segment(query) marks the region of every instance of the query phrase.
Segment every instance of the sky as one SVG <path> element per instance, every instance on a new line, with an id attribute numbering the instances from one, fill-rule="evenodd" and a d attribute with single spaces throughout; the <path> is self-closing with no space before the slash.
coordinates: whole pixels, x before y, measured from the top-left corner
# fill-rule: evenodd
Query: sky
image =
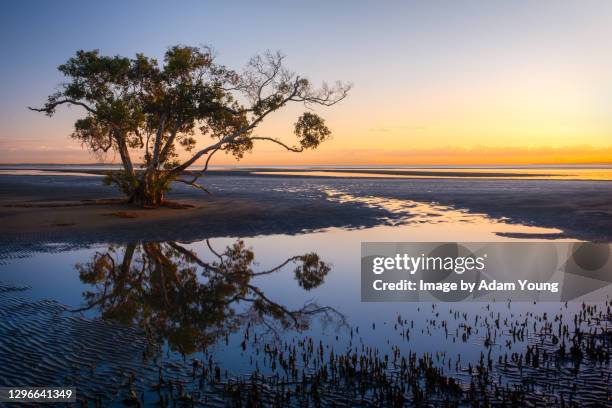
<path id="1" fill-rule="evenodd" d="M 53 119 L 28 110 L 26 106 L 41 105 L 63 80 L 56 68 L 80 49 L 99 49 L 102 54 L 133 56 L 137 51 L 160 58 L 170 45 L 212 45 L 221 64 L 241 69 L 252 55 L 270 50 L 282 50 L 288 67 L 315 82 L 342 80 L 355 84 L 348 98 L 334 107 L 318 110 L 333 132 L 333 138 L 314 151 L 296 154 L 261 141 L 238 165 L 425 165 L 612 163 L 612 2 L 606 0 L 474 1 L 311 1 L 307 2 L 107 1 L 24 1 L 3 3 L 0 20 L 0 163 L 86 163 L 98 160 L 69 137 L 75 120 L 84 114 L 76 107 L 59 110 Z M 292 106 L 266 120 L 256 133 L 292 142 L 292 125 L 304 107 Z M 233 157 L 218 155 L 214 164 L 235 164 Z M 110 154 L 105 161 L 118 160 Z"/>

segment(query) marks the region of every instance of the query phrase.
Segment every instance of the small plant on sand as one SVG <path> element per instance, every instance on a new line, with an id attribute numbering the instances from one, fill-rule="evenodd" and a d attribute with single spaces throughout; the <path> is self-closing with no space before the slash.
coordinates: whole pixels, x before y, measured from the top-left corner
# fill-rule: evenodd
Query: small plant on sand
<path id="1" fill-rule="evenodd" d="M 314 87 L 309 80 L 286 69 L 281 54 L 269 52 L 251 59 L 243 71 L 235 71 L 217 63 L 211 50 L 205 47 L 174 46 L 168 49 L 161 64 L 155 59 L 138 54 L 133 58 L 100 55 L 99 51 L 80 51 L 57 69 L 68 79 L 49 98 L 42 108 L 29 108 L 52 116 L 59 105 L 72 105 L 84 109 L 85 116 L 77 120 L 71 136 L 95 154 L 118 153 L 123 170 L 109 173 L 107 182 L 118 186 L 134 205 L 153 207 L 163 204 L 165 194 L 173 182 L 182 182 L 207 191 L 196 181 L 208 168 L 208 164 L 215 153 L 222 151 L 239 159 L 252 150 L 256 141 L 273 142 L 294 153 L 316 148 L 332 135 L 324 120 L 312 111 L 305 112 L 295 120 L 294 129 L 297 144 L 291 145 L 275 138 L 255 134 L 255 129 L 271 114 L 292 103 L 300 103 L 308 107 L 333 105 L 347 97 L 350 85 L 338 82 L 333 86 Z M 205 164 L 203 170 L 195 172 L 187 170 L 201 158 Z M 187 152 L 187 158 L 181 160 L 178 153 L 181 149 Z M 205 146 L 200 146 L 199 140 L 210 140 Z M 135 155 L 142 166 L 135 165 Z"/>

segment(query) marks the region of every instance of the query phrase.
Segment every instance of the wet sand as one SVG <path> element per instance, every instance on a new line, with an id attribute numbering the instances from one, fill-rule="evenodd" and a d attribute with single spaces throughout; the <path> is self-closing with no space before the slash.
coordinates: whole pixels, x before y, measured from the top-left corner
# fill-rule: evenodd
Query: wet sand
<path id="1" fill-rule="evenodd" d="M 198 239 L 214 236 L 249 236 L 273 233 L 294 233 L 331 227 L 357 228 L 378 225 L 405 216 L 390 209 L 361 202 L 339 202 L 330 200 L 325 191 L 331 189 L 345 191 L 357 197 L 373 197 L 441 204 L 521 224 L 561 229 L 565 237 L 602 242 L 612 241 L 612 182 L 563 181 L 551 180 L 399 180 L 347 179 L 264 176 L 258 176 L 243 172 L 216 172 L 202 180 L 214 194 L 210 196 L 187 186 L 175 185 L 168 199 L 193 206 L 187 209 L 162 208 L 154 210 L 139 209 L 120 203 L 121 194 L 112 188 L 102 185 L 100 177 L 82 177 L 71 175 L 0 175 L 0 204 L 1 240 L 5 245 L 19 242 L 71 242 L 85 244 L 108 241 Z M 94 200 L 109 200 L 104 204 L 92 205 Z"/>
<path id="2" fill-rule="evenodd" d="M 46 250 L 48 243 L 61 243 L 66 247 L 83 247 L 102 242 L 160 241 L 173 240 L 189 242 L 210 237 L 227 236 L 250 236 L 281 233 L 291 234 L 331 227 L 353 228 L 378 225 L 389 215 L 388 211 L 358 203 L 340 204 L 327 200 L 324 191 L 314 191 L 308 194 L 277 191 L 272 185 L 258 186 L 249 179 L 220 177 L 216 180 L 219 184 L 212 196 L 182 185 L 176 186 L 169 198 L 191 208 L 174 208 L 142 209 L 119 203 L 122 198 L 119 192 L 102 184 L 99 178 L 71 176 L 0 176 L 0 255 L 12 257 Z M 95 205 L 94 200 L 108 203 Z"/>
<path id="3" fill-rule="evenodd" d="M 78 385 L 79 400 L 83 406 L 293 406 L 297 407 L 318 406 L 513 406 L 608 406 L 611 390 L 609 325 L 611 321 L 610 303 L 573 309 L 561 307 L 550 322 L 546 312 L 522 312 L 509 304 L 502 320 L 498 310 L 484 310 L 476 314 L 424 304 L 416 309 L 425 322 L 400 315 L 368 325 L 345 328 L 342 333 L 345 344 L 305 333 L 292 333 L 280 340 L 265 337 L 254 325 L 248 324 L 224 342 L 243 357 L 251 356 L 250 371 L 239 376 L 224 369 L 214 348 L 203 347 L 202 352 L 170 357 L 142 328 L 128 327 L 100 319 L 88 319 L 70 312 L 65 306 L 53 301 L 31 301 L 23 296 L 28 289 L 0 286 L 0 360 L 4 368 L 0 378 L 3 385 L 16 386 L 33 383 L 60 385 L 67 383 Z M 434 352 L 419 353 L 405 350 L 423 338 L 435 342 L 435 338 L 445 338 L 450 347 Z M 450 348 L 451 343 L 481 350 L 480 361 L 474 361 Z M 372 335 L 382 330 L 388 335 L 387 345 L 365 346 Z"/>
<path id="4" fill-rule="evenodd" d="M 0 269 L 4 268 L 4 279 L 16 278 L 14 284 L 0 283 L 0 364 L 7 369 L 0 374 L 0 384 L 78 384 L 81 399 L 96 404 L 163 406 L 200 403 L 205 406 L 251 405 L 274 406 L 467 406 L 579 406 L 605 404 L 610 395 L 610 299 L 597 305 L 528 303 L 468 304 L 420 304 L 405 308 L 390 304 L 362 306 L 358 299 L 358 281 L 349 279 L 357 269 L 348 261 L 362 237 L 394 240 L 426 238 L 419 226 L 446 219 L 435 238 L 454 240 L 448 229 L 464 238 L 461 227 L 485 225 L 484 214 L 511 222 L 563 229 L 558 235 L 513 232 L 521 238 L 541 239 L 572 238 L 610 240 L 610 183 L 501 180 L 394 180 L 269 177 L 219 173 L 203 181 L 215 193 L 212 197 L 184 186 L 176 186 L 169 198 L 193 208 L 146 210 L 133 208 L 111 201 L 96 205 L 92 200 L 121 200 L 121 196 L 98 178 L 60 175 L 0 176 Z M 331 319 L 313 320 L 308 331 L 286 331 L 276 340 L 258 315 L 236 307 L 246 318 L 239 323 L 222 313 L 181 320 L 189 305 L 219 304 L 206 289 L 210 279 L 194 282 L 184 279 L 205 274 L 191 263 L 185 263 L 176 243 L 150 242 L 160 240 L 189 242 L 209 236 L 217 238 L 209 250 L 218 253 L 236 237 L 257 236 L 246 240 L 258 255 L 252 259 L 254 272 L 269 270 L 289 256 L 313 251 L 333 267 L 321 286 L 311 291 L 295 283 L 294 265 L 246 282 L 253 293 L 263 293 L 283 308 L 300 307 L 303 300 L 334 308 L 345 316 L 348 326 L 333 327 Z M 159 276 L 167 276 L 174 294 L 157 319 L 141 326 L 137 318 L 127 319 L 120 313 L 155 307 Z M 191 336 L 174 336 L 174 329 L 189 331 L 195 321 L 221 336 L 192 353 L 190 347 L 166 347 L 163 341 L 192 340 Z M 126 280 L 113 269 L 86 269 L 101 265 L 123 265 L 130 241 L 144 249 L 134 258 L 133 279 Z M 94 299 L 114 287 L 116 299 L 99 305 L 130 305 L 125 309 L 93 309 L 83 312 L 82 302 Z M 401 225 L 342 232 L 353 235 L 351 239 L 336 230 L 302 235 L 297 232 L 338 226 L 354 228 L 407 222 Z M 209 242 L 186 244 L 185 248 L 200 254 Z M 43 292 L 48 289 L 78 302 L 65 302 Z M 166 250 L 148 255 L 142 241 Z M 93 262 L 100 257 L 115 259 L 109 264 Z M 107 271 L 109 280 L 99 281 L 99 272 Z M 231 261 L 239 274 L 245 264 Z M 136 290 L 124 291 L 123 281 Z M 513 235 L 497 230 L 502 239 Z M 266 236 L 274 232 L 297 235 Z M 175 256 L 171 262 L 157 255 Z M 130 293 L 136 303 L 123 300 Z M 167 311 L 175 311 L 170 325 Z M 86 249 L 70 248 L 101 243 Z M 153 273 L 159 265 L 165 273 Z M 152 269 L 143 275 L 144 264 Z M 514 224 L 518 231 L 530 230 Z M 211 253 L 201 259 L 215 259 Z M 197 307 L 204 312 L 215 308 Z"/>

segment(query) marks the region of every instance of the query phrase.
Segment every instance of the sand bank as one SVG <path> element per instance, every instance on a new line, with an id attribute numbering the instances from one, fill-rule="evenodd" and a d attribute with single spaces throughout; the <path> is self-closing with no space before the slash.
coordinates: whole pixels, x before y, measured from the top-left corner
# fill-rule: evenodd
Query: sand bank
<path id="1" fill-rule="evenodd" d="M 329 200 L 325 189 L 346 191 L 355 196 L 372 196 L 393 199 L 438 203 L 522 224 L 562 229 L 566 236 L 593 241 L 612 241 L 612 182 L 520 180 L 391 180 L 282 177 L 264 177 L 241 173 L 206 176 L 203 182 L 214 194 L 210 196 L 187 186 L 176 185 L 169 195 L 169 199 L 190 205 L 189 209 L 160 208 L 155 210 L 135 208 L 120 203 L 121 193 L 102 184 L 99 178 L 68 175 L 0 175 L 0 226 L 2 243 L 46 241 L 87 243 L 138 240 L 193 240 L 216 236 L 248 236 L 276 233 L 293 233 L 331 227 L 369 227 L 404 216 L 386 208 L 368 205 L 361 202 L 340 202 Z"/>

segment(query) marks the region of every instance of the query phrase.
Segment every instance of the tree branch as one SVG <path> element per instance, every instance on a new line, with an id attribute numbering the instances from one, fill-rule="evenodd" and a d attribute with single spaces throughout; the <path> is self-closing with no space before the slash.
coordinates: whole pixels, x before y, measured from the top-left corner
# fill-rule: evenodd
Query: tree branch
<path id="1" fill-rule="evenodd" d="M 292 147 L 285 144 L 279 140 L 274 138 L 269 137 L 255 136 L 253 137 L 249 137 L 250 140 L 261 140 L 270 141 L 279 145 L 290 151 L 299 153 L 303 151 L 305 149 L 302 147 Z"/>
<path id="2" fill-rule="evenodd" d="M 296 313 L 289 310 L 285 307 L 271 300 L 264 294 L 262 290 L 255 286 L 250 284 L 245 285 L 256 294 L 263 301 L 271 307 L 275 307 L 282 311 L 285 315 L 291 318 L 296 326 L 297 327 L 299 323 Z"/>
<path id="3" fill-rule="evenodd" d="M 292 262 L 294 262 L 302 258 L 302 256 L 294 256 L 289 258 L 285 261 L 277 266 L 269 270 L 260 272 L 255 272 L 251 275 L 256 276 L 271 274 L 281 269 L 288 264 Z"/>
<path id="4" fill-rule="evenodd" d="M 181 125 L 181 123 L 180 119 L 177 119 L 176 123 L 171 132 L 170 136 L 163 147 L 159 156 L 164 161 L 168 153 L 172 147 L 177 134 L 179 129 Z"/>
<path id="5" fill-rule="evenodd" d="M 218 142 L 203 149 L 198 152 L 189 160 L 169 171 L 169 176 L 174 176 L 187 168 L 205 154 L 213 150 L 217 150 L 227 143 L 230 143 L 239 136 L 255 128 L 267 115 L 283 106 L 294 97 L 298 94 L 300 82 L 300 78 L 296 76 L 293 91 L 278 104 L 268 109 L 261 114 L 248 125 L 227 136 L 225 136 Z"/>
<path id="6" fill-rule="evenodd" d="M 84 108 L 88 111 L 93 114 L 97 114 L 97 111 L 86 104 L 72 99 L 64 99 L 62 100 L 56 101 L 48 103 L 44 108 L 35 108 L 28 106 L 28 109 L 33 111 L 40 112 L 44 112 L 50 115 L 56 107 L 63 104 L 71 104 L 80 106 Z"/>
<path id="7" fill-rule="evenodd" d="M 165 130 L 166 112 L 161 117 L 158 129 L 156 135 L 154 147 L 153 157 L 149 165 L 149 169 L 157 169 L 158 164 L 160 155 L 161 143 L 162 136 Z"/>
<path id="8" fill-rule="evenodd" d="M 179 182 L 190 185 L 203 191 L 209 194 L 210 195 L 212 195 L 212 193 L 204 187 L 201 185 L 195 182 L 199 176 L 194 179 L 195 180 L 190 181 L 181 179 L 176 179 L 173 181 Z"/>

